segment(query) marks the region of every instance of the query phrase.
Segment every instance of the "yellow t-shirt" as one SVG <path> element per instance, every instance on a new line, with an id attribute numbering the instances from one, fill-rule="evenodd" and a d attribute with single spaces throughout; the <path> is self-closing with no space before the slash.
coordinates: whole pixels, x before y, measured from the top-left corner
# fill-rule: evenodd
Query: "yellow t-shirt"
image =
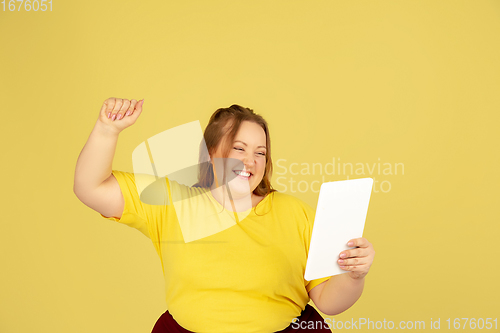
<path id="1" fill-rule="evenodd" d="M 200 210 L 205 214 L 210 209 L 219 214 L 229 214 L 213 197 L 210 190 L 188 187 L 166 179 L 166 187 L 170 195 L 168 205 L 152 205 L 141 202 L 136 186 L 134 174 L 120 171 L 113 171 L 124 197 L 125 205 L 121 219 L 107 218 L 137 229 L 150 238 L 161 260 L 165 281 L 166 301 L 169 312 L 182 327 L 193 332 L 241 333 L 250 332 L 274 332 L 286 328 L 303 310 L 310 299 L 308 293 L 312 288 L 329 279 L 329 277 L 311 281 L 303 280 L 315 213 L 308 204 L 290 195 L 274 192 L 265 197 L 244 219 L 212 235 L 185 243 L 176 211 L 171 199 L 178 193 L 191 193 L 191 203 L 182 207 L 195 216 Z"/>

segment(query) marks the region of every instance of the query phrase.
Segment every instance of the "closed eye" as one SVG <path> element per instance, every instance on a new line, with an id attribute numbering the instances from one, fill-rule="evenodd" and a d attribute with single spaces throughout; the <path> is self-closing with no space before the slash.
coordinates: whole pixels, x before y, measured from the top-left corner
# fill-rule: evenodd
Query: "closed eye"
<path id="1" fill-rule="evenodd" d="M 239 147 L 233 147 L 234 150 L 240 151 L 244 151 L 244 149 Z M 257 154 L 262 156 L 266 156 L 266 153 L 264 152 L 258 152 Z"/>

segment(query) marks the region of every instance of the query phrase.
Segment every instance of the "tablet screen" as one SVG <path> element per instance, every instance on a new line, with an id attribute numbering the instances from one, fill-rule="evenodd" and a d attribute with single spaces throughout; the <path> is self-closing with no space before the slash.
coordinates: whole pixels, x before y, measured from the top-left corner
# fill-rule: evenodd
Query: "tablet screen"
<path id="1" fill-rule="evenodd" d="M 369 202 L 373 184 L 373 178 L 356 179 L 323 183 L 321 187 L 316 212 L 304 278 L 308 281 L 348 272 L 341 269 L 337 262 L 340 252 L 349 249 L 347 242 L 352 239 L 362 237 Z"/>

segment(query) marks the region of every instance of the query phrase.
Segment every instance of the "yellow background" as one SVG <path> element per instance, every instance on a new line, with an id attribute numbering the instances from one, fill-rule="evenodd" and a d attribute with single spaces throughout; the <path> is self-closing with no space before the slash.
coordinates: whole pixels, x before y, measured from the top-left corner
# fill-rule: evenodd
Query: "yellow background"
<path id="1" fill-rule="evenodd" d="M 74 167 L 78 156 L 96 120 L 102 102 L 109 97 L 145 99 L 144 111 L 136 124 L 121 134 L 113 168 L 132 172 L 131 153 L 138 144 L 163 130 L 199 119 L 204 127 L 213 110 L 236 103 L 250 108 L 263 115 L 270 124 L 274 160 L 283 159 L 281 165 L 331 163 L 333 158 L 352 163 L 404 163 L 404 174 L 374 176 L 391 184 L 390 192 L 372 194 L 364 236 L 374 244 L 376 255 L 362 298 L 336 320 L 425 321 L 427 332 L 431 320 L 441 319 L 441 330 L 446 330 L 446 318 L 499 318 L 499 201 L 500 1 L 378 1 L 368 0 L 346 1 L 53 1 L 53 12 L 16 11 L 0 11 L 0 55 L 2 211 L 0 241 L 0 332 L 149 332 L 166 308 L 161 264 L 150 241 L 136 230 L 105 220 L 81 203 L 72 192 Z M 292 193 L 315 207 L 318 193 L 310 191 Z M 280 176 L 310 183 L 321 175 L 292 175 L 288 172 Z M 345 175 L 326 176 L 327 181 L 346 179 Z"/>

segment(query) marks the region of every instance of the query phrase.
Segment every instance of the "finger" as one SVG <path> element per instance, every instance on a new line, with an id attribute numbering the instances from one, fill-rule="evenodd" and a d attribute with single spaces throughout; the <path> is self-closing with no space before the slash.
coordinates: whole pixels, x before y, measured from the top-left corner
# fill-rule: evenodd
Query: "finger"
<path id="1" fill-rule="evenodd" d="M 119 120 L 123 118 L 130 105 L 130 101 L 127 99 L 123 99 L 123 101 L 122 105 L 120 109 L 117 113 L 116 116 L 116 120 Z"/>
<path id="2" fill-rule="evenodd" d="M 125 116 L 129 116 L 130 115 L 133 113 L 137 103 L 139 103 L 136 101 L 138 100 L 132 99 L 129 107 L 125 114 Z"/>
<path id="3" fill-rule="evenodd" d="M 355 238 L 357 239 L 352 239 L 346 244 L 350 247 L 368 247 L 370 244 L 367 239 L 363 238 Z"/>
<path id="4" fill-rule="evenodd" d="M 340 253 L 339 257 L 342 259 L 344 259 L 356 257 L 363 257 L 368 255 L 368 253 L 370 252 L 363 248 L 354 248 L 356 249 L 348 250 L 344 251 Z"/>
<path id="5" fill-rule="evenodd" d="M 113 97 L 109 98 L 104 101 L 103 106 L 101 109 L 102 112 L 104 108 L 104 115 L 108 117 L 106 118 L 111 118 L 111 114 L 115 104 L 115 98 L 111 98 Z"/>
<path id="6" fill-rule="evenodd" d="M 107 116 L 106 111 L 106 110 L 108 106 L 107 104 L 108 100 L 105 100 L 102 105 L 101 107 L 100 114 L 102 114 L 106 116 Z"/>
<path id="7" fill-rule="evenodd" d="M 136 105 L 135 109 L 132 115 L 136 118 L 142 113 L 142 107 L 144 103 L 144 99 L 140 101 L 136 104 Z"/>
<path id="8" fill-rule="evenodd" d="M 142 106 L 144 102 L 144 99 L 138 102 L 137 102 L 133 113 L 126 119 L 130 119 L 131 123 L 135 123 L 135 122 L 142 112 Z"/>
<path id="9" fill-rule="evenodd" d="M 113 108 L 111 112 L 111 120 L 114 121 L 116 117 L 116 115 L 121 108 L 122 104 L 123 104 L 123 100 L 120 98 L 115 98 L 115 103 Z"/>
<path id="10" fill-rule="evenodd" d="M 345 265 L 339 266 L 342 270 L 349 271 L 368 271 L 368 268 L 366 264 L 362 264 L 364 265 L 353 266 L 349 266 Z"/>
<path id="11" fill-rule="evenodd" d="M 368 263 L 368 260 L 365 258 L 353 258 L 351 259 L 340 259 L 337 261 L 340 266 L 354 266 L 363 265 Z"/>

